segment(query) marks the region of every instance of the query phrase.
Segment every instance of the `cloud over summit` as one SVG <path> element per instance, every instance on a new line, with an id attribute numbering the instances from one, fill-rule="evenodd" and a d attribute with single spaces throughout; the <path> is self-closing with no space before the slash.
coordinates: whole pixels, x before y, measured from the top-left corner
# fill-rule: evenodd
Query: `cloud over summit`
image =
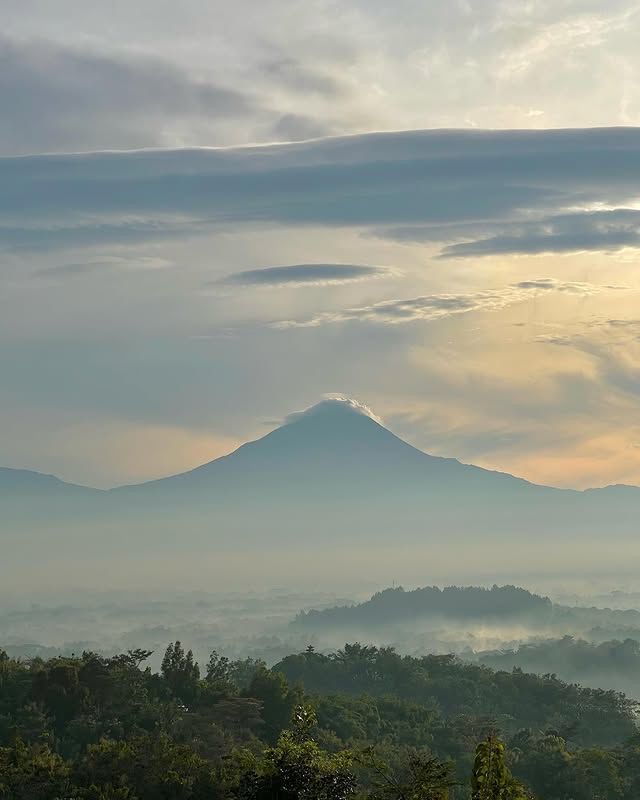
<path id="1" fill-rule="evenodd" d="M 352 413 L 368 417 L 382 425 L 382 419 L 375 414 L 368 406 L 353 398 L 335 393 L 327 393 L 323 399 L 317 403 L 301 411 L 291 413 L 285 417 L 284 424 L 291 424 L 307 418 L 311 418 L 325 414 L 340 412 Z"/>

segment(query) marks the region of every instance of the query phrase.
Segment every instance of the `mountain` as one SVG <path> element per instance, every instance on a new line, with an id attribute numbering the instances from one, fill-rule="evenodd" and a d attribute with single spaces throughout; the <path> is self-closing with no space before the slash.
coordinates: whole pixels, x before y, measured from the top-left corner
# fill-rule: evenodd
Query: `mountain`
<path id="1" fill-rule="evenodd" d="M 543 542 L 550 553 L 573 547 L 572 542 L 588 538 L 602 541 L 635 536 L 640 512 L 640 490 L 629 487 L 583 492 L 536 485 L 510 475 L 463 464 L 456 460 L 431 456 L 407 444 L 379 423 L 368 410 L 351 400 L 327 400 L 287 419 L 285 423 L 257 441 L 247 443 L 230 454 L 182 474 L 103 492 L 68 485 L 48 476 L 4 470 L 0 475 L 6 489 L 0 495 L 2 522 L 10 518 L 14 529 L 32 531 L 42 522 L 65 538 L 73 530 L 78 542 L 91 535 L 115 547 L 148 547 L 150 541 L 190 552 L 248 547 L 322 547 L 339 543 L 354 552 L 359 548 L 425 546 L 429 541 L 439 554 L 459 541 L 472 541 L 475 551 L 491 536 L 503 543 L 494 551 L 498 560 L 502 546 Z"/>
<path id="2" fill-rule="evenodd" d="M 234 488 L 246 489 L 249 484 L 256 481 L 272 490 L 277 487 L 326 495 L 328 487 L 343 492 L 361 488 L 368 489 L 380 485 L 398 490 L 401 484 L 428 487 L 428 483 L 462 482 L 467 488 L 509 485 L 513 488 L 533 488 L 532 484 L 509 475 L 463 464 L 457 460 L 428 455 L 405 442 L 375 420 L 366 409 L 351 400 L 324 400 L 303 413 L 293 415 L 281 426 L 257 441 L 247 443 L 228 455 L 181 474 L 124 489 L 130 491 L 216 490 Z"/>
<path id="3" fill-rule="evenodd" d="M 65 482 L 52 475 L 26 470 L 12 469 L 0 467 L 0 494 L 17 494 L 29 496 L 37 495 L 76 494 L 87 492 L 95 493 L 97 490 Z"/>

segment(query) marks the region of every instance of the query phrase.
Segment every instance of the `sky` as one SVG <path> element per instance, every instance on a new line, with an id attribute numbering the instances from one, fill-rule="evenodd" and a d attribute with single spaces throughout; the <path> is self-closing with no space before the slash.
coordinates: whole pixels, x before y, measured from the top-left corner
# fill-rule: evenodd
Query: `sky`
<path id="1" fill-rule="evenodd" d="M 257 2 L 114 0 L 106 4 L 75 0 L 0 0 L 0 465 L 49 472 L 71 481 L 103 487 L 176 473 L 231 451 L 331 392 L 355 398 L 373 409 L 393 431 L 421 449 L 558 486 L 585 487 L 640 482 L 640 128 L 640 7 L 629 0 L 487 0 L 342 0 L 264 0 Z"/>

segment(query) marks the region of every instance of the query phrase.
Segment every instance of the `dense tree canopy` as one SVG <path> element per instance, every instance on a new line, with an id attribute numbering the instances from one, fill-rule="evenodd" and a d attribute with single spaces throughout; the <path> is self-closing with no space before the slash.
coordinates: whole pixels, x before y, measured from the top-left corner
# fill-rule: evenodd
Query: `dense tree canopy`
<path id="1" fill-rule="evenodd" d="M 273 669 L 253 660 L 231 662 L 214 652 L 203 671 L 179 641 L 168 646 L 159 674 L 144 665 L 150 653 L 139 649 L 109 658 L 88 651 L 77 657 L 18 661 L 0 652 L 0 798 L 10 800 L 312 800 L 518 800 L 531 796 L 546 800 L 636 800 L 640 795 L 640 737 L 636 729 L 634 704 L 618 693 L 580 689 L 551 677 L 500 672 L 447 657 L 409 658 L 390 650 L 351 644 L 331 656 L 309 651 L 287 657 Z"/>

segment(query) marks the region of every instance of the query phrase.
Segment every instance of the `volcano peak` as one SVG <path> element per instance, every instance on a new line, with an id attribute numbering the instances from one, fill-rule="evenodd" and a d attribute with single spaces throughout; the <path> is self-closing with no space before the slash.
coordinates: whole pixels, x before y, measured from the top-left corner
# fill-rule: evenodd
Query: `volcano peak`
<path id="1" fill-rule="evenodd" d="M 326 396 L 320 401 L 304 410 L 290 414 L 284 420 L 285 425 L 294 424 L 306 419 L 320 418 L 329 419 L 345 419 L 356 416 L 366 417 L 382 425 L 382 420 L 367 406 L 352 398 L 336 394 Z"/>

